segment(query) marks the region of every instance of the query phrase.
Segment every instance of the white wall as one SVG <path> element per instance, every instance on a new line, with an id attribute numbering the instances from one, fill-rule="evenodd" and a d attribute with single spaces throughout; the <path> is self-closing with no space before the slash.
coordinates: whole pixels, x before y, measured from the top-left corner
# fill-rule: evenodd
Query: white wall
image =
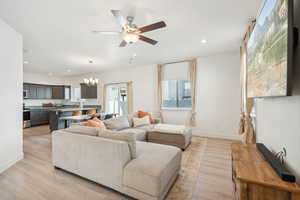
<path id="1" fill-rule="evenodd" d="M 22 36 L 16 32 L 3 21 L 0 18 L 0 75 L 1 95 L 0 104 L 1 116 L 0 125 L 1 129 L 0 134 L 0 173 L 12 165 L 19 160 L 23 158 L 22 129 L 22 73 L 23 69 L 22 62 Z"/>
<path id="2" fill-rule="evenodd" d="M 66 82 L 64 77 L 54 76 L 49 76 L 45 74 L 34 73 L 30 73 L 24 72 L 23 75 L 23 81 L 26 83 L 46 84 L 53 85 L 62 85 Z"/>
<path id="3" fill-rule="evenodd" d="M 233 139 L 240 139 L 238 132 L 240 109 L 240 59 L 238 51 L 233 53 L 227 53 L 198 59 L 198 78 L 197 101 L 197 125 L 195 133 L 197 135 Z"/>
<path id="4" fill-rule="evenodd" d="M 256 122 L 257 130 L 257 141 L 264 143 L 267 147 L 276 152 L 281 151 L 284 146 L 287 151 L 286 163 L 288 168 L 297 175 L 297 181 L 300 185 L 300 158 L 299 154 L 300 150 L 300 49 L 299 44 L 295 52 L 295 59 L 293 75 L 293 96 L 291 97 L 272 98 L 258 99 L 256 104 L 257 116 Z M 300 28 L 300 1 L 294 1 L 295 5 L 294 12 L 295 16 L 294 18 L 296 27 Z"/>

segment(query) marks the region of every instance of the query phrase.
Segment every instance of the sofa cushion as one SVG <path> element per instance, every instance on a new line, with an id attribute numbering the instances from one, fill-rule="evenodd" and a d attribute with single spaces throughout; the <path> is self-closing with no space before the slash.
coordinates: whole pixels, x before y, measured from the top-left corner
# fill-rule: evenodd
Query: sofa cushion
<path id="1" fill-rule="evenodd" d="M 130 128 L 130 126 L 127 116 L 122 116 L 120 117 L 114 118 L 107 120 L 105 120 L 103 121 L 107 129 L 114 130 L 120 130 L 128 128 Z"/>
<path id="2" fill-rule="evenodd" d="M 143 130 L 147 132 L 151 132 L 153 129 L 154 125 L 152 124 L 150 125 L 146 125 L 137 127 L 134 129 L 139 129 Z"/>
<path id="3" fill-rule="evenodd" d="M 104 129 L 100 129 L 98 136 L 101 137 L 116 140 L 124 141 L 128 143 L 130 151 L 131 157 L 133 159 L 137 157 L 136 150 L 136 137 L 134 133 L 132 132 L 125 132 L 125 131 L 120 134 L 120 131 L 115 131 Z"/>
<path id="4" fill-rule="evenodd" d="M 173 145 L 178 147 L 182 149 L 186 149 L 191 142 L 192 134 L 191 128 L 186 127 L 181 125 L 163 124 L 157 124 L 150 130 L 152 131 L 148 131 L 147 140 L 150 142 L 158 143 L 162 144 Z"/>
<path id="5" fill-rule="evenodd" d="M 181 150 L 176 147 L 151 143 L 141 142 L 136 143 L 137 154 L 137 158 L 133 160 L 126 165 L 124 169 L 124 173 L 123 184 L 127 187 L 146 193 L 152 196 L 159 196 L 163 193 L 165 188 L 168 187 L 168 183 L 176 176 L 180 168 L 181 158 Z"/>
<path id="6" fill-rule="evenodd" d="M 98 136 L 99 132 L 100 132 L 100 128 L 94 127 L 85 126 L 77 124 L 76 125 L 72 125 L 68 128 L 67 128 L 63 130 L 70 133 L 79 134 L 93 136 Z"/>
<path id="7" fill-rule="evenodd" d="M 146 131 L 141 129 L 133 128 L 129 128 L 131 129 L 125 129 L 121 131 L 118 131 L 121 133 L 126 132 L 124 133 L 130 132 L 134 134 L 136 138 L 136 140 L 141 141 L 145 141 L 146 139 Z"/>

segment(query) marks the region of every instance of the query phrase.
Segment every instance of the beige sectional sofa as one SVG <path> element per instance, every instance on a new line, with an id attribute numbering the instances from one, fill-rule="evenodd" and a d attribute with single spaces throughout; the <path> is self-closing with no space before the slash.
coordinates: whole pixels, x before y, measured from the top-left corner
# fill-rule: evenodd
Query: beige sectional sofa
<path id="1" fill-rule="evenodd" d="M 175 181 L 180 169 L 181 157 L 182 152 L 179 148 L 171 146 L 145 142 L 139 141 L 135 141 L 136 158 L 132 157 L 130 146 L 126 141 L 111 139 L 98 136 L 91 133 L 86 134 L 87 130 L 80 133 L 65 129 L 53 132 L 52 137 L 52 147 L 53 165 L 57 167 L 111 188 L 125 194 L 140 200 L 159 200 L 163 199 Z M 146 132 L 142 130 L 139 137 Z"/>
<path id="2" fill-rule="evenodd" d="M 180 170 L 181 156 L 182 152 L 179 148 L 185 149 L 190 142 L 191 135 L 190 130 L 182 127 L 155 125 L 149 125 L 133 128 L 131 116 L 127 116 L 114 119 L 108 121 L 104 121 L 105 125 L 110 129 L 105 131 L 99 128 L 85 127 L 80 124 L 76 124 L 67 129 L 56 131 L 52 135 L 53 166 L 60 168 L 111 188 L 125 194 L 141 200 L 159 200 L 163 199 L 174 182 Z M 147 143 L 149 135 L 153 141 Z M 171 128 L 177 129 L 171 131 Z M 162 144 L 171 144 L 172 146 Z M 162 143 L 158 144 L 152 142 Z"/>

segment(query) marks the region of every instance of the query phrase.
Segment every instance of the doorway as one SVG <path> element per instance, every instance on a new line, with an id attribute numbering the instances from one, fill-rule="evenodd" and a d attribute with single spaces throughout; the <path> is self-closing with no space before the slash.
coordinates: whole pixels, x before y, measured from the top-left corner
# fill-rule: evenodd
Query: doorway
<path id="1" fill-rule="evenodd" d="M 128 113 L 128 85 L 125 83 L 121 83 L 119 84 L 110 84 L 106 86 L 106 87 L 105 112 L 108 113 L 113 113 L 118 115 L 120 116 L 129 114 Z"/>

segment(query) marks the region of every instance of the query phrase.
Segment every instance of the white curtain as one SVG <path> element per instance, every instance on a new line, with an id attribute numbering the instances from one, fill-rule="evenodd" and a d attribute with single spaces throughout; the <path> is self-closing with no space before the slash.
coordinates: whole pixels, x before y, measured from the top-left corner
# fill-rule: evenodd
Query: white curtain
<path id="1" fill-rule="evenodd" d="M 189 62 L 189 76 L 191 87 L 191 99 L 192 107 L 191 109 L 189 125 L 192 126 L 196 126 L 196 93 L 197 87 L 196 89 L 197 77 L 197 61 L 198 60 L 194 59 L 193 60 Z"/>
<path id="2" fill-rule="evenodd" d="M 250 114 L 252 110 L 254 103 L 254 102 L 253 98 L 248 98 L 247 93 L 247 44 L 255 25 L 255 21 L 253 21 L 249 26 L 247 31 L 246 33 L 240 49 L 241 69 L 241 75 L 240 79 L 241 89 L 241 100 L 240 115 L 239 134 L 244 134 L 244 143 L 250 144 L 254 144 L 256 141 L 256 134 L 253 126 L 252 119 L 251 115 Z"/>
<path id="3" fill-rule="evenodd" d="M 105 112 L 106 112 L 106 107 L 107 101 L 106 103 L 107 98 L 106 100 L 107 92 L 107 86 L 109 85 L 105 84 L 103 87 L 103 94 L 102 92 L 103 96 L 103 106 L 102 111 Z"/>
<path id="4" fill-rule="evenodd" d="M 129 114 L 133 114 L 133 89 L 132 82 L 128 82 L 127 85 L 127 96 L 128 100 L 127 98 L 128 104 L 128 112 Z"/>
<path id="5" fill-rule="evenodd" d="M 160 64 L 158 64 L 157 67 L 157 97 L 158 109 L 160 116 L 161 122 L 163 122 L 162 107 L 162 85 L 163 73 L 163 69 L 164 65 Z"/>

